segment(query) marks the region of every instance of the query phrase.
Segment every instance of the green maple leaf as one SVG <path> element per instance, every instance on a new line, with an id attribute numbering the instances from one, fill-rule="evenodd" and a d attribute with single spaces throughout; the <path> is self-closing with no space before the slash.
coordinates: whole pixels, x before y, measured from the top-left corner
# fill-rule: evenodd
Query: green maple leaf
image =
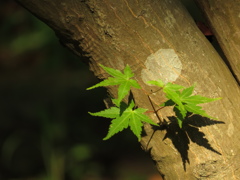
<path id="1" fill-rule="evenodd" d="M 184 106 L 183 102 L 181 100 L 179 93 L 179 91 L 175 91 L 171 89 L 165 88 L 165 86 L 163 90 L 166 94 L 166 97 L 172 101 L 177 105 L 177 107 L 179 110 L 183 118 L 185 118 L 187 113 L 187 111 Z"/>
<path id="2" fill-rule="evenodd" d="M 118 70 L 100 65 L 105 71 L 113 77 L 109 77 L 109 78 L 91 87 L 87 88 L 87 90 L 93 89 L 99 87 L 117 85 L 119 85 L 118 92 L 118 98 L 116 103 L 119 105 L 122 100 L 130 91 L 131 87 L 140 88 L 141 88 L 137 81 L 133 79 L 131 79 L 134 75 L 131 70 L 129 65 L 126 66 L 123 73 Z"/>
<path id="3" fill-rule="evenodd" d="M 147 110 L 142 108 L 133 109 L 135 105 L 133 100 L 129 105 L 128 105 L 123 102 L 121 103 L 119 107 L 113 107 L 109 109 L 95 113 L 90 113 L 91 115 L 96 116 L 100 116 L 110 118 L 112 118 L 111 124 L 107 136 L 103 139 L 105 140 L 109 139 L 111 137 L 115 134 L 122 131 L 124 129 L 130 127 L 130 128 L 137 137 L 140 142 L 143 123 L 141 122 L 145 122 L 158 126 L 157 124 L 152 121 L 149 117 L 144 114 Z"/>
<path id="4" fill-rule="evenodd" d="M 165 85 L 165 84 L 162 80 L 158 80 L 156 81 L 149 81 L 146 83 L 150 84 L 161 87 L 162 89 Z"/>
<path id="5" fill-rule="evenodd" d="M 217 118 L 211 116 L 206 113 L 205 110 L 203 110 L 201 106 L 196 106 L 199 104 L 212 102 L 218 100 L 222 99 L 220 98 L 212 98 L 204 97 L 200 95 L 192 95 L 195 85 L 192 86 L 188 88 L 185 88 L 180 94 L 180 98 L 184 105 L 184 108 L 189 112 L 194 113 L 192 114 L 197 114 L 202 116 L 207 117 L 211 119 L 215 119 L 216 120 Z"/>
<path id="6" fill-rule="evenodd" d="M 118 117 L 120 113 L 120 109 L 116 107 L 112 107 L 108 109 L 106 109 L 104 110 L 99 112 L 93 113 L 89 112 L 90 115 L 95 116 L 99 116 L 107 118 L 116 118 Z"/>
<path id="7" fill-rule="evenodd" d="M 185 118 L 186 118 L 187 112 L 189 112 L 213 119 L 218 119 L 209 115 L 203 110 L 201 106 L 196 106 L 199 104 L 206 103 L 214 101 L 221 99 L 222 98 L 209 98 L 198 95 L 192 95 L 195 85 L 194 85 L 190 87 L 186 88 L 183 86 L 171 83 L 164 84 L 161 80 L 157 80 L 159 81 L 150 81 L 147 83 L 151 84 L 156 85 L 162 88 L 164 93 L 165 93 L 168 100 L 160 106 L 174 106 L 173 110 L 174 110 L 179 125 L 182 129 L 182 123 Z"/>

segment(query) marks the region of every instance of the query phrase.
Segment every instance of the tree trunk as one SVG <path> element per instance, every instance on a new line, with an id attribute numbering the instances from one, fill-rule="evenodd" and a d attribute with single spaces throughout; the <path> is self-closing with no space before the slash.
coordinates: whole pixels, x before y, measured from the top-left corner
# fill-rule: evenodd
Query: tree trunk
<path id="1" fill-rule="evenodd" d="M 237 80 L 239 84 L 240 82 L 240 59 L 239 61 L 240 53 L 240 1 L 236 0 L 231 0 L 227 1 L 217 0 L 213 1 L 205 0 L 195 0 L 201 9 L 202 9 L 203 13 L 208 21 L 211 28 L 225 54 L 233 72 Z"/>
<path id="2" fill-rule="evenodd" d="M 155 104 L 161 104 L 163 100 L 160 92 L 150 94 L 158 88 L 147 85 L 145 81 L 161 79 L 166 82 L 173 82 L 181 85 L 188 86 L 196 82 L 196 93 L 212 98 L 223 96 L 222 100 L 204 105 L 204 109 L 212 116 L 217 117 L 226 124 L 196 116 L 187 119 L 183 129 L 179 129 L 177 124 L 173 122 L 161 129 L 153 129 L 149 124 L 145 124 L 145 133 L 141 141 L 142 148 L 150 153 L 160 173 L 166 180 L 191 179 L 238 179 L 240 175 L 240 138 L 238 133 L 240 129 L 239 121 L 240 117 L 239 108 L 240 94 L 238 85 L 230 71 L 212 46 L 200 31 L 179 0 L 143 0 L 139 1 L 133 0 L 106 0 L 102 1 L 96 0 L 64 0 L 60 1 L 54 0 L 19 0 L 20 3 L 54 30 L 61 41 L 72 51 L 77 54 L 89 57 L 88 63 L 91 69 L 98 78 L 104 79 L 109 76 L 99 67 L 99 63 L 109 67 L 122 70 L 127 63 L 135 73 L 135 78 L 145 91 L 133 89 L 132 91 L 135 102 L 140 107 L 151 110 L 152 106 L 146 94 L 147 91 Z M 159 112 L 160 117 L 173 121 L 169 110 Z M 108 90 L 111 95 L 116 98 L 116 88 L 110 86 Z M 160 120 L 153 114 L 148 115 L 156 122 Z M 239 57 L 235 52 L 233 56 Z M 215 14 L 216 8 L 211 13 Z"/>

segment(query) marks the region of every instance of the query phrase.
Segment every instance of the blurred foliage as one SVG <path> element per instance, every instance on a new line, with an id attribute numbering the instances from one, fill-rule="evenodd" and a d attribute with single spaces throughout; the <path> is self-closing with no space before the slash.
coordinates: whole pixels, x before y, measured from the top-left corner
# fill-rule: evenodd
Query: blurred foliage
<path id="1" fill-rule="evenodd" d="M 18 180 L 22 179 L 35 180 L 112 180 L 144 180 L 157 173 L 148 155 L 143 152 L 135 137 L 129 131 L 119 135 L 108 141 L 101 141 L 106 134 L 109 124 L 109 119 L 97 119 L 88 115 L 88 111 L 95 112 L 104 108 L 103 100 L 106 95 L 105 89 L 86 91 L 85 89 L 98 81 L 82 62 L 80 58 L 75 56 L 61 46 L 51 29 L 37 19 L 13 1 L 0 1 L 0 20 L 1 24 L 0 33 L 0 91 L 1 95 L 0 108 L 1 119 L 0 124 L 0 179 Z"/>

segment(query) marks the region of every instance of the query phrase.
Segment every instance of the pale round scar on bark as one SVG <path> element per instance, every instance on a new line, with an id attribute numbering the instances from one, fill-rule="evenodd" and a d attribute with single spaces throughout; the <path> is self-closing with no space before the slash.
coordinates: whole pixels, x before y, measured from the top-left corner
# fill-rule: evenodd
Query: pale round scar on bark
<path id="1" fill-rule="evenodd" d="M 145 62 L 146 69 L 141 70 L 141 76 L 143 81 L 147 84 L 147 81 L 153 80 L 157 80 L 161 79 L 165 83 L 174 81 L 180 76 L 182 68 L 182 64 L 178 56 L 173 49 L 159 49 L 159 50 L 152 54 L 148 56 Z"/>

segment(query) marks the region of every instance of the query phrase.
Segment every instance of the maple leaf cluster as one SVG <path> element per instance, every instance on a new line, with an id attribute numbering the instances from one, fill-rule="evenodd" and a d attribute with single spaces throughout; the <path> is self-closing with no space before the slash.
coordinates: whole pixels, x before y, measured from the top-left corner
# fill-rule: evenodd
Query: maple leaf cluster
<path id="1" fill-rule="evenodd" d="M 144 114 L 149 110 L 141 108 L 136 108 L 133 99 L 127 104 L 122 101 L 129 93 L 132 87 L 140 89 L 141 88 L 137 81 L 131 78 L 135 77 L 128 64 L 124 69 L 123 73 L 118 70 L 100 65 L 108 74 L 112 76 L 93 86 L 88 88 L 87 90 L 93 89 L 99 87 L 108 86 L 119 85 L 118 90 L 118 99 L 112 99 L 112 101 L 115 105 L 115 106 L 105 110 L 98 112 L 89 114 L 95 116 L 99 116 L 112 119 L 108 134 L 103 140 L 107 140 L 115 134 L 129 127 L 132 131 L 137 137 L 140 142 L 143 122 L 158 126 L 158 124 L 154 123 L 148 116 Z M 182 124 L 188 113 L 198 114 L 202 116 L 207 117 L 211 119 L 217 119 L 207 114 L 198 104 L 206 103 L 214 101 L 221 99 L 222 98 L 209 98 L 198 95 L 193 95 L 195 85 L 187 88 L 183 86 L 171 83 L 170 82 L 165 84 L 161 79 L 157 81 L 148 81 L 149 84 L 157 86 L 161 88 L 165 94 L 165 95 L 168 100 L 159 106 L 173 106 L 173 111 L 175 112 L 179 127 L 182 128 Z"/>

